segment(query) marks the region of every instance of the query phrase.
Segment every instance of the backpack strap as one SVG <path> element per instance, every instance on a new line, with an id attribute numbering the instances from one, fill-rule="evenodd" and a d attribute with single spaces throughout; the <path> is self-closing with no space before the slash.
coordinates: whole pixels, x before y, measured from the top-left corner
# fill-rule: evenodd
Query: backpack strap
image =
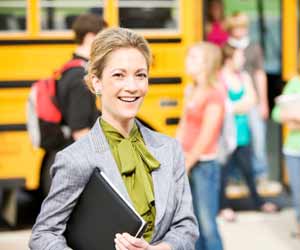
<path id="1" fill-rule="evenodd" d="M 80 67 L 85 67 L 85 61 L 82 59 L 72 59 L 66 63 L 58 70 L 54 72 L 54 77 L 57 81 L 61 76 L 62 74 L 70 69 Z"/>

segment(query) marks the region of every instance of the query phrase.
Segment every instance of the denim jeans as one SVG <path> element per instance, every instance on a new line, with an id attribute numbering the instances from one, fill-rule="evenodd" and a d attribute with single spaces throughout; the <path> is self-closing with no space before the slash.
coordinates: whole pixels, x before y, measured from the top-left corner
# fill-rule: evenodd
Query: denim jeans
<path id="1" fill-rule="evenodd" d="M 252 162 L 254 170 L 254 174 L 255 178 L 260 177 L 262 176 L 267 177 L 268 173 L 268 163 L 266 149 L 266 123 L 262 117 L 260 116 L 259 111 L 257 107 L 254 107 L 249 114 L 250 123 L 251 135 L 251 139 L 253 150 Z"/>
<path id="2" fill-rule="evenodd" d="M 263 205 L 263 201 L 257 192 L 253 171 L 251 159 L 252 155 L 252 149 L 249 145 L 247 146 L 238 146 L 222 169 L 221 177 L 221 181 L 220 200 L 221 204 L 220 205 L 221 209 L 228 208 L 229 206 L 228 201 L 225 194 L 226 186 L 228 179 L 228 177 L 233 167 L 237 167 L 245 179 L 251 195 L 252 200 L 253 199 L 256 209 L 258 209 Z"/>
<path id="3" fill-rule="evenodd" d="M 196 243 L 196 250 L 222 250 L 223 248 L 221 239 L 216 222 L 216 218 L 218 213 L 219 207 L 219 198 L 220 176 L 220 167 L 216 161 L 205 161 L 201 162 L 197 162 L 195 166 L 192 169 L 190 179 L 192 193 L 193 197 L 194 210 L 198 221 L 200 234 L 199 238 Z"/>
<path id="4" fill-rule="evenodd" d="M 291 190 L 293 202 L 294 207 L 296 212 L 297 221 L 300 225 L 300 156 L 283 155 L 285 156 L 285 161 L 287 166 L 288 174 Z"/>

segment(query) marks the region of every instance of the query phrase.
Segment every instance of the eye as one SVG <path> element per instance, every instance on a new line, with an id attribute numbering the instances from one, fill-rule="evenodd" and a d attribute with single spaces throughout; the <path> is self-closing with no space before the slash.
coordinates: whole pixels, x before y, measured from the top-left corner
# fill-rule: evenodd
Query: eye
<path id="1" fill-rule="evenodd" d="M 148 77 L 146 73 L 138 73 L 137 76 L 138 78 L 142 80 L 142 79 L 146 79 Z"/>
<path id="2" fill-rule="evenodd" d="M 115 73 L 112 75 L 114 77 L 112 78 L 121 79 L 125 76 L 121 73 Z"/>

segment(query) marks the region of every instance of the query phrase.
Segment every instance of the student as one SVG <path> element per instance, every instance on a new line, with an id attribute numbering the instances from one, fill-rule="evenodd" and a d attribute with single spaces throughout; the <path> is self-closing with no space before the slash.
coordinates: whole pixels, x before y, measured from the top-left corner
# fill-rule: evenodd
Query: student
<path id="1" fill-rule="evenodd" d="M 186 59 L 186 72 L 193 78 L 193 85 L 189 85 L 186 92 L 184 112 L 178 128 L 177 136 L 178 140 L 182 143 L 185 154 L 187 171 L 190 172 L 190 178 L 195 212 L 199 225 L 200 237 L 196 244 L 196 250 L 222 250 L 223 248 L 221 239 L 216 222 L 216 218 L 219 208 L 220 168 L 216 160 L 218 148 L 218 142 L 222 126 L 224 113 L 224 92 L 218 80 L 218 75 L 221 64 L 221 50 L 217 46 L 207 42 L 202 42 L 192 46 L 189 50 Z"/>
<path id="2" fill-rule="evenodd" d="M 223 57 L 224 65 L 221 74 L 221 78 L 227 90 L 227 95 L 232 105 L 234 116 L 236 135 L 236 144 L 237 146 L 222 169 L 221 180 L 221 215 L 228 220 L 234 220 L 235 216 L 233 211 L 230 207 L 225 196 L 225 190 L 228 177 L 230 170 L 233 166 L 238 168 L 245 179 L 256 209 L 266 212 L 274 212 L 278 208 L 273 204 L 268 202 L 264 202 L 257 192 L 255 182 L 254 174 L 251 161 L 252 154 L 251 141 L 251 135 L 249 123 L 249 112 L 256 103 L 256 95 L 253 89 L 250 76 L 246 72 L 242 70 L 245 60 L 244 53 L 242 49 L 235 48 L 227 44 L 223 48 Z"/>
<path id="3" fill-rule="evenodd" d="M 57 154 L 56 160 L 51 170 L 52 178 L 52 185 L 48 196 L 43 203 L 41 210 L 33 229 L 29 247 L 34 250 L 47 249 L 63 250 L 68 248 L 63 234 L 70 214 L 76 204 L 78 198 L 95 167 L 99 168 L 131 203 L 148 224 L 143 238 L 137 239 L 125 232 L 116 235 L 115 242 L 117 250 L 129 249 L 152 250 L 193 250 L 198 235 L 197 222 L 194 216 L 190 189 L 184 165 L 184 158 L 179 144 L 176 140 L 148 129 L 136 120 L 136 115 L 148 90 L 148 77 L 151 57 L 149 48 L 145 39 L 139 35 L 129 30 L 121 28 L 111 28 L 105 30 L 97 35 L 92 45 L 90 60 L 86 81 L 91 91 L 101 97 L 102 116 L 98 119 L 88 134 Z"/>
<path id="4" fill-rule="evenodd" d="M 300 115 L 298 106 L 282 107 L 277 103 L 272 112 L 272 118 L 277 122 L 285 123 L 287 125 L 288 129 L 283 148 L 283 151 L 288 172 L 289 179 L 293 201 L 296 214 L 297 226 L 298 226 L 297 231 L 294 235 L 300 238 Z M 285 96 L 294 95 L 298 95 L 298 99 L 300 96 L 300 79 L 298 75 L 290 80 L 284 88 L 282 94 Z"/>
<path id="5" fill-rule="evenodd" d="M 252 108 L 249 114 L 249 120 L 251 132 L 253 152 L 252 162 L 254 169 L 255 179 L 262 184 L 271 184 L 269 185 L 262 185 L 272 192 L 272 187 L 271 182 L 267 182 L 269 168 L 268 163 L 266 149 L 266 124 L 269 114 L 268 98 L 267 77 L 264 68 L 264 61 L 262 49 L 258 43 L 252 41 L 248 34 L 249 30 L 249 18 L 245 13 L 237 12 L 227 18 L 227 27 L 229 35 L 228 42 L 232 47 L 243 49 L 245 56 L 245 62 L 244 67 L 247 73 L 250 75 L 252 84 L 257 97 L 256 103 Z"/>
<path id="6" fill-rule="evenodd" d="M 73 23 L 72 28 L 75 37 L 74 38 L 77 45 L 72 56 L 71 60 L 75 59 L 82 60 L 82 66 L 72 68 L 64 72 L 61 77 L 57 82 L 56 87 L 56 97 L 57 103 L 62 115 L 62 119 L 61 126 L 65 129 L 63 129 L 65 137 L 55 138 L 55 144 L 51 150 L 47 150 L 47 154 L 45 164 L 45 180 L 42 186 L 43 196 L 49 192 L 51 182 L 49 178 L 49 168 L 53 163 L 57 152 L 86 134 L 93 125 L 99 115 L 99 112 L 96 106 L 95 97 L 87 88 L 84 83 L 85 67 L 88 61 L 91 45 L 97 33 L 107 26 L 101 17 L 95 14 L 87 13 L 77 17 Z"/>
<path id="7" fill-rule="evenodd" d="M 205 28 L 205 34 L 206 40 L 222 47 L 227 41 L 228 39 L 228 34 L 226 30 L 226 26 L 224 16 L 224 9 L 223 2 L 220 0 L 210 0 L 208 3 L 207 10 L 207 14 L 208 12 Z"/>
<path id="8" fill-rule="evenodd" d="M 77 67 L 66 71 L 58 82 L 57 87 L 57 95 L 58 105 L 62 113 L 62 124 L 68 127 L 71 131 L 71 138 L 65 142 L 65 146 L 85 135 L 93 125 L 99 114 L 99 112 L 96 107 L 95 98 L 86 87 L 84 83 L 85 67 Z M 101 17 L 95 14 L 88 13 L 80 15 L 76 18 L 72 26 L 75 37 L 75 42 L 78 44 L 71 59 L 81 59 L 85 64 L 88 62 L 91 46 L 92 43 L 97 33 L 107 26 Z"/>

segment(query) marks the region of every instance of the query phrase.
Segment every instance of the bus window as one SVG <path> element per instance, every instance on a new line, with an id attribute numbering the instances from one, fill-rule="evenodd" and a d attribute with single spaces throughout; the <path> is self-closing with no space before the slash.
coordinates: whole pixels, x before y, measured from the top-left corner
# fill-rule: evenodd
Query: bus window
<path id="1" fill-rule="evenodd" d="M 89 12 L 97 14 L 102 15 L 103 11 L 103 1 L 99 0 L 88 0 L 82 1 L 76 0 L 41 0 L 41 24 L 42 30 L 66 30 L 71 29 L 71 26 L 75 18 L 80 14 Z"/>
<path id="2" fill-rule="evenodd" d="M 26 28 L 26 0 L 10 1 L 0 0 L 0 31 L 4 32 L 9 32 L 24 31 Z"/>
<path id="3" fill-rule="evenodd" d="M 135 29 L 166 29 L 179 30 L 179 18 L 178 11 L 179 5 L 178 0 L 161 0 L 157 1 L 143 0 L 136 1 L 130 0 L 119 0 L 119 12 L 120 26 Z"/>

